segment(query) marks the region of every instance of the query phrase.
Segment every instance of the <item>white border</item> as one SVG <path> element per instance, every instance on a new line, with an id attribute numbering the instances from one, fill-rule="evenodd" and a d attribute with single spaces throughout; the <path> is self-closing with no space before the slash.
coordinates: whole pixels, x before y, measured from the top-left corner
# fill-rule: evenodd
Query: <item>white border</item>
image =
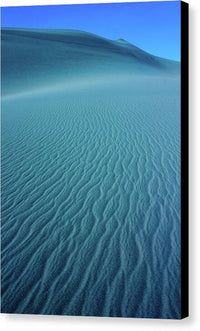
<path id="1" fill-rule="evenodd" d="M 70 1 L 62 0 L 25 0 L 27 1 L 21 0 L 17 0 L 19 1 L 13 0 L 0 0 L 0 6 L 20 6 L 24 5 L 28 6 L 33 5 L 45 5 L 64 4 L 80 4 L 89 3 L 87 4 L 96 3 L 109 3 L 131 2 L 135 2 L 137 1 L 127 0 L 110 0 L 112 1 L 104 0 L 91 0 L 93 1 L 88 0 L 84 1 L 85 0 L 74 0 Z M 139 2 L 149 2 L 149 0 L 140 0 Z M 154 2 L 155 0 L 150 0 L 150 1 Z M 165 0 L 168 1 L 174 1 L 172 0 Z M 156 0 L 156 1 L 160 1 L 158 0 Z"/>

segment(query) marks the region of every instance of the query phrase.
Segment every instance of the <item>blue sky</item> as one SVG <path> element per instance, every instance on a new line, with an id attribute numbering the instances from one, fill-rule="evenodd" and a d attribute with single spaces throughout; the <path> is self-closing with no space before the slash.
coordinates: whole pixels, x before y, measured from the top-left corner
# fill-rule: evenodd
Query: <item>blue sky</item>
<path id="1" fill-rule="evenodd" d="M 158 2 L 119 3 L 101 4 L 65 5 L 42 6 L 5 7 L 1 9 L 1 27 L 41 28 L 60 29 L 76 29 L 94 33 L 110 39 L 114 39 L 122 38 L 152 54 L 171 59 L 180 61 L 180 1 L 162 1 Z"/>

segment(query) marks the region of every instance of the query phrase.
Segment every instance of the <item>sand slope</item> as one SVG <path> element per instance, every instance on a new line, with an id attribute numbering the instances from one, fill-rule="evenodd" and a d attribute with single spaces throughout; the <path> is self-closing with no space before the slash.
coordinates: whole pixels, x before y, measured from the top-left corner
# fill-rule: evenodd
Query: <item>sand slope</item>
<path id="1" fill-rule="evenodd" d="M 154 74 L 163 73 L 166 75 L 173 75 L 179 72 L 179 64 L 174 61 L 165 60 L 151 55 L 123 40 L 113 41 L 92 34 L 79 31 L 67 30 L 39 30 L 9 29 L 2 29 L 2 40 L 3 44 L 2 53 L 2 90 L 3 94 L 11 94 L 25 90 L 41 89 L 44 86 L 49 86 L 54 88 L 61 84 L 69 87 L 72 84 L 80 84 L 81 82 L 96 81 L 102 78 L 105 82 L 105 76 L 109 75 L 119 80 L 120 76 L 128 75 L 133 76 L 137 74 Z"/>
<path id="2" fill-rule="evenodd" d="M 3 29 L 2 34 L 2 251 L 2 312 L 53 314 L 167 318 L 180 318 L 180 86 L 179 63 L 155 57 L 122 40 L 113 41 L 80 31 Z"/>

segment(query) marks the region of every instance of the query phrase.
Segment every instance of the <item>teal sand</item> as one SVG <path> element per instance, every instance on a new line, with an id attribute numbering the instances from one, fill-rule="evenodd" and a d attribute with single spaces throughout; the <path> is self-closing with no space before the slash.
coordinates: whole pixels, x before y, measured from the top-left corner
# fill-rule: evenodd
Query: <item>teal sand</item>
<path id="1" fill-rule="evenodd" d="M 113 41 L 85 32 L 69 30 L 33 30 L 4 28 L 2 32 L 2 313 L 78 315 L 159 318 L 181 318 L 180 296 L 180 63 L 151 55 L 122 39 Z"/>

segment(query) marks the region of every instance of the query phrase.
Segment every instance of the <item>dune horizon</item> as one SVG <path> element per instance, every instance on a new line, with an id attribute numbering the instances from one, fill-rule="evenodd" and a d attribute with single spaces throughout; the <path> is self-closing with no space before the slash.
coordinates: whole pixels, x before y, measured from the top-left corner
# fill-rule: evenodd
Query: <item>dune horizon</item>
<path id="1" fill-rule="evenodd" d="M 5 64 L 2 68 L 2 75 L 6 75 L 7 79 L 2 82 L 2 95 L 10 90 L 7 85 L 4 90 L 4 81 L 8 84 L 10 76 L 10 85 L 17 87 L 15 83 L 16 76 L 19 77 L 21 71 L 25 71 L 26 77 L 25 76 L 26 83 L 30 84 L 30 90 L 34 90 L 34 81 L 32 76 L 30 80 L 28 75 L 32 74 L 37 77 L 36 86 L 39 82 L 38 76 L 44 83 L 52 80 L 52 87 L 56 77 L 56 81 L 61 80 L 61 84 L 65 80 L 70 78 L 73 79 L 73 73 L 69 66 L 78 65 L 75 78 L 77 81 L 77 73 L 79 80 L 88 78 L 88 73 L 91 77 L 91 70 L 97 70 L 96 76 L 101 74 L 100 70 L 105 74 L 112 75 L 137 74 L 142 75 L 141 70 L 143 70 L 143 75 L 152 74 L 156 75 L 159 71 L 170 75 L 179 74 L 180 70 L 180 63 L 176 61 L 162 58 L 150 54 L 126 41 L 122 41 L 121 37 L 117 40 L 110 40 L 100 36 L 91 33 L 78 30 L 44 29 L 5 28 L 2 28 L 1 32 L 2 36 L 2 41 L 8 37 L 13 38 L 11 46 L 15 45 L 16 35 L 22 43 L 26 42 L 26 38 L 29 38 L 30 44 L 28 48 L 24 50 L 16 43 L 16 57 L 15 62 L 11 64 L 12 59 L 8 56 L 13 54 L 7 50 L 5 57 L 3 52 L 2 55 Z M 45 42 L 60 43 L 67 43 L 67 49 L 60 47 L 61 54 L 56 53 L 56 56 L 53 54 L 46 58 L 46 51 L 51 52 L 48 48 L 37 43 L 38 38 Z M 40 54 L 40 60 L 37 58 L 33 69 L 31 66 L 30 56 L 31 48 L 34 50 L 34 46 Z M 76 58 L 76 62 L 72 60 L 82 40 L 85 42 L 82 53 L 82 58 Z M 45 61 L 51 68 L 50 72 L 44 71 Z M 99 63 L 92 59 L 91 56 L 98 56 Z M 67 69 L 63 75 L 59 73 L 67 65 Z M 84 70 L 83 65 L 83 61 L 88 67 Z M 130 62 L 132 62 L 132 70 L 130 71 Z M 22 86 L 21 90 L 28 89 Z M 27 52 L 26 57 L 22 52 Z M 142 64 L 146 68 L 141 68 Z M 56 73 L 52 68 L 55 67 Z M 67 55 L 65 58 L 65 50 Z M 119 68 L 119 60 L 121 62 Z"/>
<path id="2" fill-rule="evenodd" d="M 154 56 L 122 39 L 112 40 L 87 32 L 75 30 L 31 29 L 1 28 L 2 48 L 2 230 L 2 312 L 6 313 L 154 318 L 181 319 L 180 268 L 181 255 L 180 244 L 180 62 Z"/>
<path id="3" fill-rule="evenodd" d="M 170 59 L 166 57 L 162 57 L 155 54 L 149 52 L 142 48 L 135 45 L 134 43 L 127 40 L 122 37 L 124 36 L 119 36 L 118 38 L 114 39 L 110 39 L 97 34 L 90 31 L 81 30 L 77 29 L 66 29 L 56 28 L 58 29 L 50 28 L 43 28 L 43 29 L 35 27 L 34 28 L 26 27 L 27 28 L 23 27 L 24 28 L 11 26 L 7 27 L 3 26 L 2 25 L 1 30 L 23 30 L 28 32 L 29 31 L 35 31 L 39 32 L 46 31 L 52 32 L 53 31 L 74 32 L 79 32 L 87 34 L 90 34 L 107 40 L 114 41 L 118 41 L 127 43 L 147 53 L 152 56 L 154 56 L 158 58 L 168 60 L 173 62 L 180 63 L 180 59 L 178 62 L 178 60 Z"/>

